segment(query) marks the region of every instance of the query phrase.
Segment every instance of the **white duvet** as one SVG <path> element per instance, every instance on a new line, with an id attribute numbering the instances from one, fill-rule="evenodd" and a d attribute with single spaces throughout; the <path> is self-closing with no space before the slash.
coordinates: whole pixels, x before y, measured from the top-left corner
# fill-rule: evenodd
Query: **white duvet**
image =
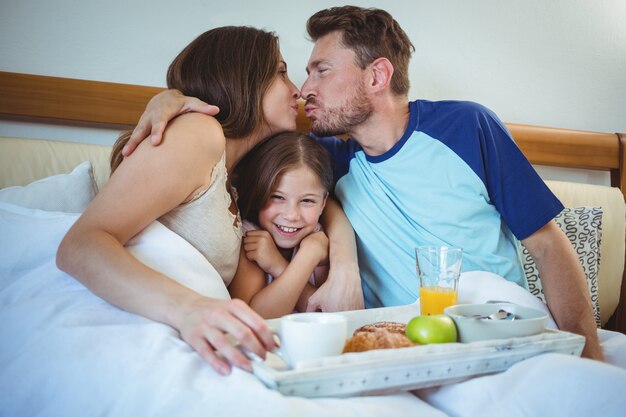
<path id="1" fill-rule="evenodd" d="M 408 393 L 338 399 L 307 399 L 285 396 L 267 388 L 252 375 L 237 369 L 228 377 L 219 376 L 187 346 L 170 327 L 119 310 L 93 295 L 79 283 L 56 268 L 54 259 L 57 245 L 77 216 L 27 209 L 0 203 L 0 416 L 314 416 L 557 416 L 623 416 L 626 412 L 626 336 L 612 332 L 600 331 L 610 365 L 558 354 L 541 355 L 518 363 L 505 372 L 460 383 Z M 128 243 L 129 249 L 141 260 L 202 293 L 223 297 L 229 296 L 215 271 L 198 252 L 179 237 L 157 222 Z M 461 301 L 509 300 L 528 305 L 543 306 L 531 296 L 498 277 L 484 273 L 464 274 L 461 285 Z"/>

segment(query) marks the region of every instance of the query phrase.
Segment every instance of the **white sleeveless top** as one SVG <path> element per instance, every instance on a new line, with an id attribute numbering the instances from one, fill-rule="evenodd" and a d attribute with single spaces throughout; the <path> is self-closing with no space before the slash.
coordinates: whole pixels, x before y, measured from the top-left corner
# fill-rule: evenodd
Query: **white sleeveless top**
<path id="1" fill-rule="evenodd" d="M 211 183 L 208 189 L 199 193 L 190 201 L 180 205 L 158 219 L 164 225 L 182 237 L 204 255 L 221 276 L 226 286 L 230 284 L 235 274 L 238 264 L 242 233 L 242 227 L 239 212 L 235 216 L 229 209 L 232 202 L 231 197 L 227 190 L 227 179 L 228 175 L 225 164 L 225 152 L 214 168 L 211 177 Z"/>

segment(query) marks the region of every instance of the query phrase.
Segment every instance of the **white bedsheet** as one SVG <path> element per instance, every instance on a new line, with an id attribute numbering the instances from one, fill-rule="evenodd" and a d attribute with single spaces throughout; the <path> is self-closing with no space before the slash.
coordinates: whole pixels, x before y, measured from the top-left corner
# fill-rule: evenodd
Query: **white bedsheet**
<path id="1" fill-rule="evenodd" d="M 77 216 L 26 209 L 0 204 L 0 416 L 69 416 L 80 415 L 141 416 L 395 416 L 467 416 L 510 415 L 555 416 L 623 415 L 626 407 L 623 393 L 626 387 L 626 369 L 562 355 L 543 355 L 517 364 L 506 372 L 435 389 L 381 396 L 315 400 L 284 396 L 267 388 L 252 375 L 236 369 L 230 377 L 219 376 L 185 344 L 170 327 L 119 310 L 93 295 L 79 283 L 56 268 L 54 259 L 57 245 Z M 227 293 L 212 267 L 185 241 L 156 222 L 129 244 L 133 253 L 145 262 L 204 293 L 226 297 Z M 535 301 L 497 276 L 477 273 L 463 276 L 461 297 L 463 301 L 509 300 L 531 305 Z M 626 336 L 611 332 L 602 332 L 608 359 L 626 368 Z"/>

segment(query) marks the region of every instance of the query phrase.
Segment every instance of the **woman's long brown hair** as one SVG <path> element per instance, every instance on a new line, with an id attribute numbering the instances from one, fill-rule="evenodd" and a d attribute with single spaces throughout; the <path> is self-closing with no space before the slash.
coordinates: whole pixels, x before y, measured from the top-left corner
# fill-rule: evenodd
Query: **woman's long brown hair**
<path id="1" fill-rule="evenodd" d="M 219 107 L 221 111 L 215 116 L 222 126 L 225 136 L 229 138 L 242 138 L 251 133 L 263 123 L 262 98 L 277 74 L 280 53 L 277 35 L 273 33 L 250 27 L 227 26 L 213 29 L 203 33 L 182 50 L 170 65 L 167 74 L 167 88 L 180 90 L 185 96 L 195 97 Z M 115 170 L 123 160 L 121 151 L 131 135 L 131 131 L 122 133 L 113 148 L 111 158 L 111 172 Z"/>

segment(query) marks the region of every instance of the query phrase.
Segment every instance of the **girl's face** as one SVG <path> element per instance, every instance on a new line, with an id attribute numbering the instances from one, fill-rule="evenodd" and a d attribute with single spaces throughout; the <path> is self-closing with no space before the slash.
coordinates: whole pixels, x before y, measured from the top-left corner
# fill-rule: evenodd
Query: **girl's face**
<path id="1" fill-rule="evenodd" d="M 314 231 L 326 202 L 327 193 L 316 174 L 309 168 L 305 166 L 300 166 L 295 169 L 288 170 L 278 177 L 269 199 L 259 213 L 259 226 L 270 233 L 278 248 L 289 249 L 296 247 L 303 239 Z"/>
<path id="2" fill-rule="evenodd" d="M 269 132 L 263 132 L 266 136 L 279 132 L 296 129 L 296 119 L 298 112 L 298 105 L 297 100 L 300 96 L 300 92 L 288 77 L 286 64 L 281 55 L 278 69 L 278 73 L 266 92 L 262 101 L 262 108 L 265 120 L 269 128 Z"/>

